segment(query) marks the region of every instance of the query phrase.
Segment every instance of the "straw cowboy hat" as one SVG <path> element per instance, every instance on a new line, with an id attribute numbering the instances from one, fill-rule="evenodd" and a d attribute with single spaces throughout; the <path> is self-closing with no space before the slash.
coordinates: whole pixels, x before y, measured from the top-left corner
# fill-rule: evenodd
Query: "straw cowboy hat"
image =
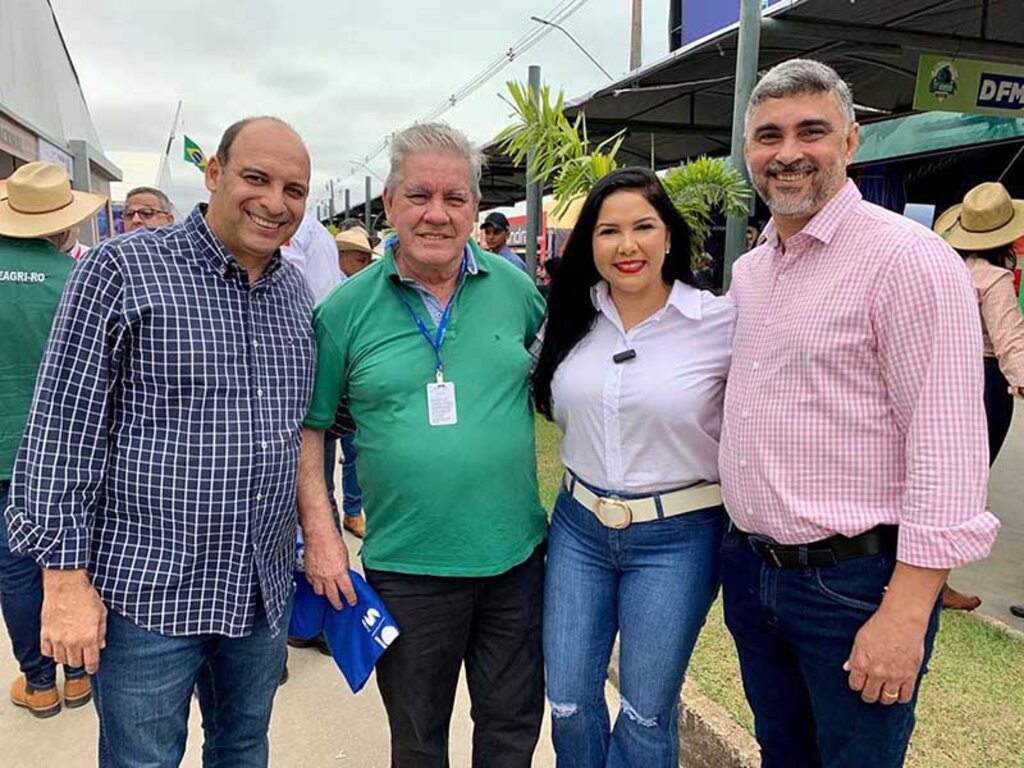
<path id="1" fill-rule="evenodd" d="M 90 218 L 106 203 L 106 196 L 72 190 L 65 168 L 57 164 L 41 162 L 31 162 L 17 169 L 6 181 L 6 190 L 0 193 L 0 235 L 18 238 L 41 238 L 64 231 Z"/>
<path id="2" fill-rule="evenodd" d="M 374 252 L 371 247 L 369 239 L 364 230 L 355 228 L 339 232 L 335 237 L 339 251 L 356 251 L 372 255 Z"/>
<path id="3" fill-rule="evenodd" d="M 966 194 L 962 203 L 954 206 L 943 213 L 935 222 L 934 231 L 939 234 L 955 249 L 969 251 L 981 251 L 1008 245 L 1024 235 L 1024 201 L 1011 199 L 1009 193 L 1001 183 L 987 182 L 974 187 Z"/>

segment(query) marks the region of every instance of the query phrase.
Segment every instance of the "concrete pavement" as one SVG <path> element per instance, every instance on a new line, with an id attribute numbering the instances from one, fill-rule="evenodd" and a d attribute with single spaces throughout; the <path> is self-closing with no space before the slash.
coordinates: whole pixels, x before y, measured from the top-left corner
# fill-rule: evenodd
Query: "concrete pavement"
<path id="1" fill-rule="evenodd" d="M 270 732 L 271 766 L 286 768 L 389 768 L 389 736 L 385 713 L 373 678 L 358 695 L 352 695 L 333 660 L 312 649 L 289 649 L 289 681 L 277 691 Z M 64 710 L 55 717 L 41 721 L 8 703 L 6 686 L 19 674 L 5 631 L 0 642 L 0 685 L 4 686 L 0 706 L 0 768 L 42 768 L 59 765 L 63 768 L 91 768 L 97 765 L 97 719 L 92 705 L 75 710 Z M 468 694 L 464 679 L 460 685 L 451 728 L 451 764 L 455 768 L 471 765 L 472 726 Z M 202 733 L 197 703 L 193 700 L 188 745 L 182 768 L 200 768 Z M 546 715 L 533 764 L 536 768 L 553 768 L 555 763 L 550 741 L 549 719 Z M 351 554 L 358 552 L 358 541 L 346 534 Z M 609 689 L 609 702 L 618 701 L 614 689 Z"/>
<path id="2" fill-rule="evenodd" d="M 1002 527 L 989 559 L 968 565 L 951 576 L 950 583 L 958 589 L 982 597 L 983 601 L 980 611 L 1019 630 L 1024 630 L 1024 620 L 1013 617 L 1007 608 L 1013 604 L 1024 604 L 1024 401 L 1017 400 L 1013 422 L 1007 439 L 992 470 L 989 487 L 989 502 L 991 510 L 1002 521 Z"/>
<path id="3" fill-rule="evenodd" d="M 278 691 L 271 729 L 271 765 L 289 768 L 388 768 L 388 736 L 386 719 L 373 679 L 359 695 L 351 695 L 333 661 L 315 651 L 289 649 L 290 681 Z M 1004 525 L 989 559 L 957 571 L 950 580 L 958 588 L 983 596 L 982 611 L 1022 630 L 1024 622 L 1009 615 L 1008 605 L 1024 602 L 1024 404 L 1018 403 L 1013 426 L 993 471 L 990 486 L 990 505 Z M 0 633 L 0 685 L 4 686 L 0 706 L 0 768 L 42 768 L 56 764 L 68 768 L 89 768 L 96 765 L 96 716 L 92 706 L 62 713 L 53 719 L 40 721 L 6 703 L 6 685 L 18 674 L 6 633 Z M 456 768 L 470 765 L 472 726 L 465 684 L 460 687 L 451 730 L 451 759 Z M 188 748 L 182 765 L 186 768 L 199 768 L 202 733 L 197 708 L 193 706 Z M 554 768 L 554 756 L 550 744 L 549 722 L 546 717 L 534 762 L 535 768 Z M 609 686 L 608 699 L 614 713 L 618 696 Z M 349 549 L 355 554 L 358 542 L 349 538 Z"/>

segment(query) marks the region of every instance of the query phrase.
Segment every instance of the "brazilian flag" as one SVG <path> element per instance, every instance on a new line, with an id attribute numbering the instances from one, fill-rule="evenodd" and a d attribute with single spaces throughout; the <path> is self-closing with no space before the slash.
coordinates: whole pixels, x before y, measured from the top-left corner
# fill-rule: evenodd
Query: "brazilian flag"
<path id="1" fill-rule="evenodd" d="M 184 135 L 184 157 L 185 161 L 193 164 L 201 171 L 205 171 L 208 161 L 202 149 L 188 137 Z"/>

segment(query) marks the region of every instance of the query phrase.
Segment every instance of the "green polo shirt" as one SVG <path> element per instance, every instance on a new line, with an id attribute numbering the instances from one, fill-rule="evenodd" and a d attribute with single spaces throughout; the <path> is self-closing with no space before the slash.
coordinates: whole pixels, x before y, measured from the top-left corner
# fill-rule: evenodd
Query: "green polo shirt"
<path id="1" fill-rule="evenodd" d="M 398 276 L 390 247 L 382 258 L 336 288 L 315 310 L 314 324 L 318 343 L 317 373 L 306 427 L 324 429 L 331 425 L 342 395 L 347 395 L 356 425 L 357 468 L 366 512 L 366 533 L 361 557 L 368 568 L 412 574 L 473 577 L 498 575 L 523 562 L 546 535 L 546 516 L 538 498 L 533 416 L 528 395 L 529 348 L 543 319 L 545 305 L 529 277 L 500 257 L 485 252 L 471 241 L 477 272 L 467 274 L 455 297 L 442 350 L 446 380 L 455 384 L 458 422 L 450 426 L 429 426 L 425 386 L 434 381 L 435 354 L 418 330 L 402 297 L 430 329 L 436 328 L 416 290 Z"/>
<path id="2" fill-rule="evenodd" d="M 75 262 L 46 239 L 16 239 L 0 236 L 0 357 L 0 481 L 10 480 L 15 459 L 28 416 L 38 371 L 62 292 Z"/>

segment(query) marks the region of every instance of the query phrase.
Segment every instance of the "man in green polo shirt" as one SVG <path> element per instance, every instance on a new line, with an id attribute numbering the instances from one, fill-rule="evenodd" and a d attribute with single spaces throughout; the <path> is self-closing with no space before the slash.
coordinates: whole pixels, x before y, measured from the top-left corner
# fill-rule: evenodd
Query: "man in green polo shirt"
<path id="1" fill-rule="evenodd" d="M 448 729 L 460 669 L 465 662 L 475 724 L 473 766 L 525 768 L 531 763 L 543 712 L 541 625 L 546 518 L 537 494 L 533 417 L 527 388 L 531 344 L 542 320 L 544 303 L 529 278 L 499 256 L 485 252 L 469 239 L 478 212 L 481 157 L 461 133 L 443 124 L 419 124 L 391 138 L 391 169 L 383 196 L 387 218 L 398 234 L 387 242 L 385 257 L 342 284 L 318 307 L 315 317 L 318 351 L 316 382 L 300 459 L 299 512 L 304 535 L 306 575 L 316 591 L 341 608 L 341 594 L 353 605 L 346 548 L 333 523 L 322 473 L 323 431 L 331 425 L 341 396 L 347 395 L 356 425 L 357 466 L 364 497 L 366 530 L 362 558 L 368 577 L 403 631 L 377 665 L 377 679 L 391 727 L 392 766 L 447 766 Z"/>
<path id="2" fill-rule="evenodd" d="M 0 182 L 0 448 L 0 603 L 13 650 L 22 673 L 10 687 L 10 701 L 42 719 L 57 714 L 61 708 L 54 660 L 42 654 L 40 639 L 40 617 L 43 595 L 41 568 L 33 558 L 11 553 L 2 512 L 7 505 L 15 459 L 27 420 L 39 366 L 63 289 L 75 262 L 54 244 L 66 240 L 66 233 L 94 215 L 107 199 L 103 196 L 73 191 L 64 167 L 35 161 L 17 169 L 6 182 Z M 71 707 L 86 705 L 91 697 L 91 685 L 83 667 L 65 667 L 64 706 Z"/>

